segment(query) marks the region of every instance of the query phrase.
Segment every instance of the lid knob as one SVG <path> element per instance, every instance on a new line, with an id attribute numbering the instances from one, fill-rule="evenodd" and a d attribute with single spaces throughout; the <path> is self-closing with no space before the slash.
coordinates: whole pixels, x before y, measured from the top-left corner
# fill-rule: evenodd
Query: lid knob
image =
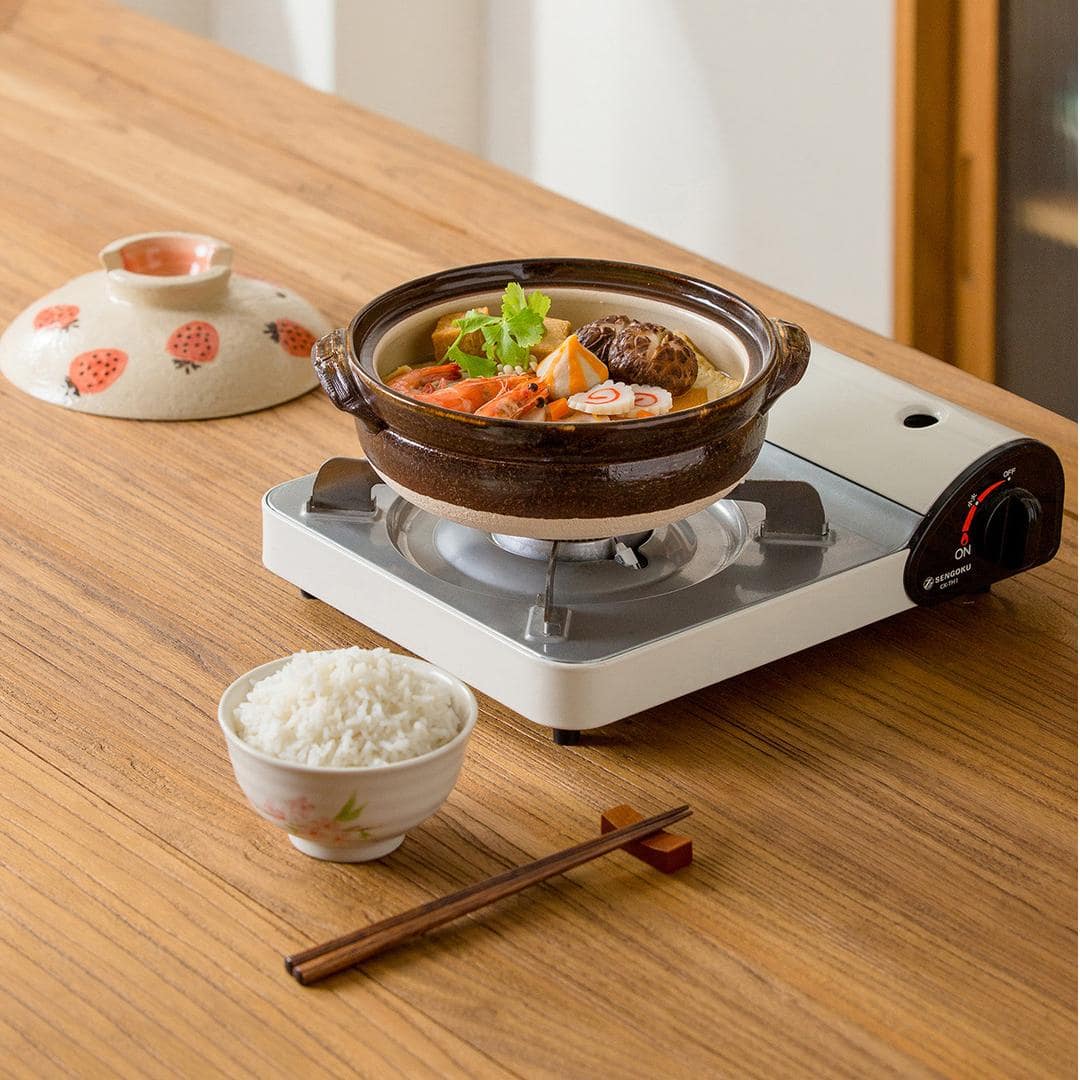
<path id="1" fill-rule="evenodd" d="M 200 306 L 213 303 L 224 296 L 231 271 L 232 247 L 211 236 L 185 232 L 157 232 L 133 235 L 113 242 L 100 251 L 100 259 L 107 272 L 108 291 L 112 299 L 129 303 L 150 303 L 160 307 Z"/>

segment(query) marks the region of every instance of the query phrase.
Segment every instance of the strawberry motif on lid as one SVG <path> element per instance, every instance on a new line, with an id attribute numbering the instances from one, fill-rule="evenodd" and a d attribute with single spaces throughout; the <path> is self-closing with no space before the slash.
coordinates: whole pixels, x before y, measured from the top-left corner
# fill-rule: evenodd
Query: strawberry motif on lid
<path id="1" fill-rule="evenodd" d="M 264 331 L 290 355 L 299 358 L 307 358 L 316 340 L 315 335 L 301 325 L 289 319 L 282 318 L 267 324 Z"/>
<path id="2" fill-rule="evenodd" d="M 70 365 L 66 382 L 70 392 L 76 396 L 100 393 L 112 385 L 124 371 L 128 360 L 127 354 L 122 350 L 110 348 L 100 348 L 85 352 L 75 357 Z"/>
<path id="3" fill-rule="evenodd" d="M 184 324 L 172 332 L 166 344 L 166 351 L 172 356 L 175 367 L 187 374 L 196 369 L 198 365 L 209 363 L 215 359 L 219 350 L 220 340 L 218 332 L 213 325 L 208 322 L 196 320 Z"/>
<path id="4" fill-rule="evenodd" d="M 52 328 L 67 331 L 78 324 L 79 307 L 75 305 L 63 304 L 49 306 L 38 311 L 33 320 L 33 328 L 37 331 Z"/>

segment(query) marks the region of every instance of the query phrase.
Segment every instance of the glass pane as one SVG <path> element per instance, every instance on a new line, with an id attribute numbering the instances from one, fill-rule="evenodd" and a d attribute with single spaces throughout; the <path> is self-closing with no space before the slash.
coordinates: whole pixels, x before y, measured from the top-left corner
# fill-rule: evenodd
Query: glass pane
<path id="1" fill-rule="evenodd" d="M 1008 389 L 1074 419 L 1077 414 L 1077 12 L 1074 0 L 1007 0 L 1002 4 L 998 280 L 998 381 Z"/>

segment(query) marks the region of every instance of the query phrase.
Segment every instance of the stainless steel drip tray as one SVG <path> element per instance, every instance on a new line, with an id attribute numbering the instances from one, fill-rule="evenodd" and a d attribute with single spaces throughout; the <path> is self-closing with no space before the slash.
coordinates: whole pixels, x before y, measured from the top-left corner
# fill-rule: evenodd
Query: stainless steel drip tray
<path id="1" fill-rule="evenodd" d="M 663 596 L 690 587 L 715 575 L 738 557 L 750 534 L 746 519 L 735 503 L 721 502 L 690 519 L 657 529 L 637 548 L 645 565 L 639 569 L 624 567 L 611 558 L 588 561 L 558 560 L 555 577 L 556 603 L 574 608 L 599 602 L 617 603 Z M 398 498 L 390 508 L 386 521 L 387 532 L 398 551 L 408 560 L 438 580 L 469 590 L 509 599 L 535 596 L 546 589 L 547 562 L 506 551 L 493 536 L 427 513 Z"/>
<path id="2" fill-rule="evenodd" d="M 376 514 L 369 520 L 305 512 L 316 474 L 278 485 L 265 496 L 269 509 L 312 535 L 311 559 L 319 559 L 320 540 L 344 550 L 361 567 L 362 563 L 523 650 L 554 661 L 573 664 L 605 660 L 889 555 L 905 546 L 921 518 L 917 514 L 767 442 L 748 479 L 755 481 L 800 481 L 816 490 L 829 524 L 821 536 L 792 536 L 770 530 L 767 512 L 754 502 L 722 502 L 677 524 L 660 529 L 641 547 L 649 563 L 642 571 L 609 563 L 559 563 L 555 576 L 554 601 L 572 614 L 566 640 L 531 640 L 525 637 L 529 616 L 544 581 L 544 564 L 502 550 L 485 534 L 453 525 L 415 508 L 381 485 L 375 488 Z M 355 597 L 358 583 L 342 579 L 341 591 Z M 318 597 L 334 606 L 334 595 Z M 750 493 L 769 485 L 748 485 Z"/>

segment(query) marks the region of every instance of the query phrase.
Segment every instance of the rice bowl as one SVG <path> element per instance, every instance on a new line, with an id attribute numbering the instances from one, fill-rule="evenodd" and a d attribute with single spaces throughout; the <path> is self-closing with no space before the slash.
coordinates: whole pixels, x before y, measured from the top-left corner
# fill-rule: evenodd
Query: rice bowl
<path id="1" fill-rule="evenodd" d="M 477 700 L 461 680 L 424 661 L 379 650 L 354 649 L 304 654 L 289 675 L 273 683 L 271 679 L 297 660 L 297 654 L 272 661 L 240 676 L 225 690 L 219 703 L 218 720 L 238 785 L 261 818 L 288 833 L 292 845 L 311 857 L 343 862 L 363 862 L 383 857 L 399 847 L 407 831 L 434 814 L 450 795 L 459 775 L 477 715 Z M 259 748 L 241 735 L 240 706 L 248 704 L 246 723 Z M 361 765 L 309 764 L 309 759 L 370 761 Z M 454 721 L 441 712 L 448 694 Z M 274 755 L 269 750 L 292 754 L 298 761 Z"/>

